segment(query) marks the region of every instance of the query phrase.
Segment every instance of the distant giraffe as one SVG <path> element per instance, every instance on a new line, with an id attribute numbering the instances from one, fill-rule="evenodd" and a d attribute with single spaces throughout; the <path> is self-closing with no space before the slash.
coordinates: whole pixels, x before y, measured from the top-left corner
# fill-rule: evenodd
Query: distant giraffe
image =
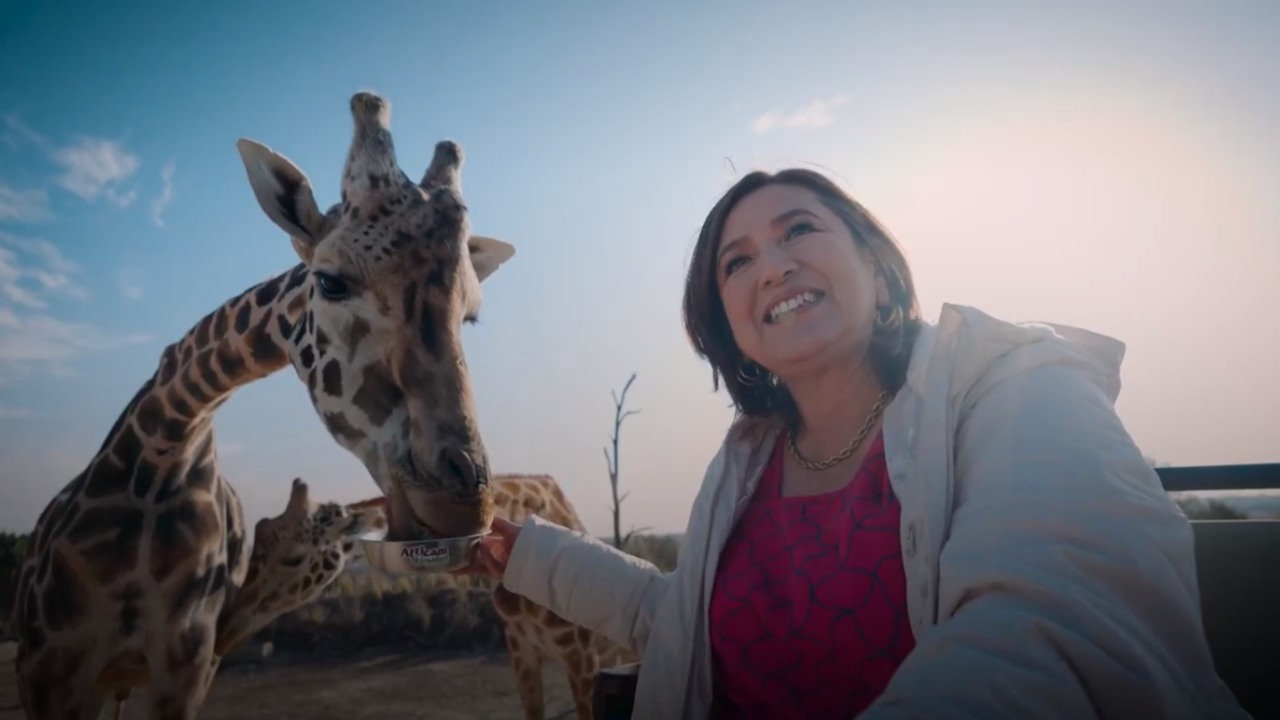
<path id="1" fill-rule="evenodd" d="M 213 673 L 221 660 L 277 618 L 315 600 L 345 569 L 355 554 L 355 541 L 362 535 L 386 528 L 385 514 L 380 507 L 371 507 L 367 501 L 345 505 L 333 502 L 315 503 L 310 499 L 307 485 L 300 479 L 294 479 L 285 510 L 279 515 L 257 521 L 243 585 L 237 589 L 228 584 L 225 603 L 219 616 L 214 644 Z M 124 704 L 133 689 L 147 687 L 150 683 L 148 665 L 142 656 L 122 658 L 102 671 L 97 678 L 98 689 L 113 694 L 116 701 L 114 720 L 122 720 Z M 240 506 L 231 493 L 230 509 L 239 516 Z"/>
<path id="2" fill-rule="evenodd" d="M 517 680 L 525 720 L 543 720 L 545 716 L 543 666 L 546 659 L 561 664 L 567 676 L 579 720 L 593 720 L 592 701 L 596 675 L 600 669 L 638 661 L 636 654 L 615 644 L 603 636 L 573 624 L 522 596 L 511 592 L 499 583 L 492 586 L 493 605 L 503 622 L 510 661 Z M 586 529 L 559 484 L 551 476 L 543 474 L 498 474 L 493 477 L 495 512 L 518 525 L 531 514 L 585 534 Z M 384 500 L 379 498 L 361 502 L 364 507 L 379 506 Z"/>
<path id="3" fill-rule="evenodd" d="M 32 718 L 94 717 L 104 701 L 94 682 L 102 671 L 121 658 L 145 657 L 152 688 L 150 718 L 192 720 L 209 687 L 216 629 L 227 587 L 243 581 L 243 529 L 230 507 L 232 492 L 218 470 L 212 415 L 236 389 L 292 364 L 330 436 L 360 459 L 388 498 L 386 509 L 391 534 L 467 535 L 488 529 L 493 514 L 487 455 L 479 434 L 460 337 L 461 322 L 475 319 L 481 302 L 480 283 L 514 254 L 509 244 L 469 234 L 468 213 L 459 189 L 462 150 L 453 142 L 440 142 L 421 183 L 412 183 L 396 166 L 389 128 L 389 106 L 381 97 L 361 92 L 350 100 L 355 129 L 342 176 L 340 203 L 320 214 L 306 176 L 285 158 L 249 140 L 237 144 L 260 208 L 289 235 L 302 263 L 241 293 L 205 317 L 162 353 L 158 368 L 126 406 L 88 466 L 59 492 L 37 520 L 18 580 L 17 615 L 22 700 Z"/>

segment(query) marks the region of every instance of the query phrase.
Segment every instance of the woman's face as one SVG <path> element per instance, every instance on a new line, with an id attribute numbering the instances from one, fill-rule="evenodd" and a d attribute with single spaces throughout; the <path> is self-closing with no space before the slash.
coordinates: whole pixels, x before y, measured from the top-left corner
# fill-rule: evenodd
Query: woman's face
<path id="1" fill-rule="evenodd" d="M 756 190 L 739 201 L 726 218 L 716 260 L 718 285 L 733 336 L 745 355 L 785 380 L 799 371 L 805 362 L 833 353 L 865 352 L 878 306 L 888 302 L 887 288 L 869 252 L 855 240 L 846 225 L 808 189 L 788 184 L 772 184 Z"/>

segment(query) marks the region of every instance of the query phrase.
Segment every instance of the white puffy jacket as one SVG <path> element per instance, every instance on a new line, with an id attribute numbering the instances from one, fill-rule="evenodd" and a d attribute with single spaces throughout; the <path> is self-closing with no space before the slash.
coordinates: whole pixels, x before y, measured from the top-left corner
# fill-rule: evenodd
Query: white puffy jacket
<path id="1" fill-rule="evenodd" d="M 1166 718 L 1232 720 L 1248 717 L 1214 671 L 1200 617 L 1192 534 L 1188 521 L 1168 496 L 1114 411 L 1124 344 L 1105 336 L 1058 325 L 1005 323 L 966 306 L 945 305 L 937 324 L 926 325 L 914 349 L 906 383 L 884 414 L 884 443 L 892 486 L 902 505 L 901 535 L 911 623 L 917 643 L 882 695 L 859 720 Z M 773 422 L 738 417 L 710 463 L 691 511 L 676 570 L 668 573 L 588 537 L 532 517 L 525 522 L 502 580 L 507 587 L 642 654 L 635 709 L 636 720 L 705 719 L 713 699 L 707 609 L 719 554 L 758 482 L 779 428 Z"/>

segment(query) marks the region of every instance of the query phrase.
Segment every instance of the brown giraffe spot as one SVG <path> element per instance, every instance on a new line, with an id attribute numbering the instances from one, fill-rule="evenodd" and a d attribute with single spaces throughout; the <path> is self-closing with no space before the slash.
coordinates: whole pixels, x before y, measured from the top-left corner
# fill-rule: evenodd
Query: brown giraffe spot
<path id="1" fill-rule="evenodd" d="M 242 301 L 236 311 L 233 326 L 237 335 L 244 335 L 248 330 L 250 325 L 252 309 L 252 305 L 246 301 Z"/>
<path id="2" fill-rule="evenodd" d="M 228 318 L 231 309 L 225 305 L 216 310 L 212 332 L 215 338 L 221 338 L 226 337 L 229 323 Z"/>
<path id="3" fill-rule="evenodd" d="M 362 376 L 360 385 L 352 400 L 353 404 L 362 411 L 373 425 L 381 426 L 404 398 L 400 390 L 392 381 L 381 366 L 372 364 L 365 367 Z"/>
<path id="4" fill-rule="evenodd" d="M 330 340 L 323 328 L 315 328 L 315 347 L 317 352 L 321 357 L 325 356 L 329 348 Z"/>
<path id="5" fill-rule="evenodd" d="M 215 396 L 224 394 L 229 389 L 224 381 L 217 373 L 214 368 L 214 362 L 215 348 L 207 348 L 196 355 L 196 368 L 203 383 Z"/>
<path id="6" fill-rule="evenodd" d="M 239 383 L 245 374 L 246 366 L 245 360 L 235 346 L 228 342 L 223 342 L 218 344 L 216 351 L 217 368 L 233 385 Z"/>
<path id="7" fill-rule="evenodd" d="M 123 467 L 129 467 L 139 459 L 143 452 L 143 442 L 131 424 L 125 424 L 113 442 L 111 456 Z"/>
<path id="8" fill-rule="evenodd" d="M 165 419 L 166 411 L 164 405 L 158 394 L 153 393 L 146 396 L 140 403 L 135 414 L 135 418 L 138 429 L 145 435 L 155 437 L 159 432 L 161 422 Z M 131 463 L 136 454 L 120 458 L 126 466 Z M 123 443 L 123 439 L 117 443 L 117 449 Z M 138 443 L 139 450 L 142 444 Z"/>
<path id="9" fill-rule="evenodd" d="M 166 385 L 171 381 L 177 371 L 179 361 L 177 347 L 171 344 L 163 352 L 158 375 L 159 384 Z"/>
<path id="10" fill-rule="evenodd" d="M 275 367 L 285 362 L 286 356 L 278 343 L 271 335 L 269 328 L 272 317 L 270 314 L 265 314 L 262 319 L 248 334 L 249 345 L 252 357 L 255 361 L 266 367 Z"/>
<path id="11" fill-rule="evenodd" d="M 346 343 L 348 350 L 347 362 L 353 362 L 359 346 L 363 340 L 371 334 L 372 329 L 369 323 L 362 318 L 357 317 L 352 321 L 347 334 Z"/>
<path id="12" fill-rule="evenodd" d="M 278 276 L 259 285 L 254 296 L 254 302 L 260 307 L 266 307 L 275 300 L 279 293 L 281 285 L 284 276 Z"/>
<path id="13" fill-rule="evenodd" d="M 306 298 L 303 294 L 299 293 L 290 300 L 286 307 L 286 313 L 289 318 L 298 317 L 304 307 L 306 302 Z"/>
<path id="14" fill-rule="evenodd" d="M 203 388 L 197 377 L 198 369 L 192 364 L 187 364 L 187 369 L 181 377 L 181 382 L 186 393 L 199 405 L 207 406 L 215 397 Z"/>
<path id="15" fill-rule="evenodd" d="M 189 419 L 194 418 L 195 413 L 192 407 L 182 395 L 176 385 L 171 385 L 166 390 L 165 397 L 166 405 L 169 407 L 172 419 Z"/>
<path id="16" fill-rule="evenodd" d="M 275 316 L 277 328 L 279 335 L 282 340 L 287 340 L 290 336 L 293 330 L 293 324 L 284 313 L 280 313 Z"/>
<path id="17" fill-rule="evenodd" d="M 88 608 L 87 590 L 65 558 L 63 551 L 56 549 L 52 552 L 51 568 L 48 581 L 44 589 L 41 615 L 45 628 L 56 633 L 66 628 L 81 617 Z"/>
<path id="18" fill-rule="evenodd" d="M 107 584 L 134 569 L 138 556 L 139 546 L 138 537 L 134 537 L 129 545 L 118 544 L 115 536 L 107 536 L 79 548 L 79 554 L 91 570 L 93 580 L 100 584 Z"/>
<path id="19" fill-rule="evenodd" d="M 135 497 L 142 499 L 146 498 L 155 482 L 158 472 L 157 466 L 153 463 L 142 458 L 134 469 L 132 491 Z"/>
<path id="20" fill-rule="evenodd" d="M 108 578 L 132 569 L 136 559 L 145 517 L 144 510 L 126 505 L 94 505 L 86 508 L 70 526 L 65 536 L 71 544 L 84 547 L 80 551 L 86 562 L 94 567 L 95 572 Z M 106 570 L 97 570 L 103 566 Z"/>
<path id="21" fill-rule="evenodd" d="M 194 355 L 195 349 L 189 338 L 184 341 L 181 349 L 179 366 L 184 367 L 190 364 Z"/>
<path id="22" fill-rule="evenodd" d="M 334 412 L 335 413 L 325 413 L 322 418 L 325 425 L 330 432 L 336 436 L 353 443 L 361 440 L 365 437 L 364 433 L 359 430 L 352 425 L 343 414 Z"/>
<path id="23" fill-rule="evenodd" d="M 162 581 L 174 572 L 202 545 L 213 538 L 219 531 L 218 519 L 212 505 L 207 502 L 186 499 L 157 515 L 155 519 L 150 559 L 151 576 Z"/>
<path id="24" fill-rule="evenodd" d="M 300 263 L 291 270 L 284 288 L 284 292 L 290 292 L 303 284 L 307 278 L 308 270 L 304 264 Z"/>
<path id="25" fill-rule="evenodd" d="M 37 549 L 41 556 L 37 571 L 37 582 L 43 583 L 48 575 L 50 560 L 49 548 L 55 539 L 63 535 L 71 523 L 78 517 L 80 505 L 78 499 L 65 504 L 59 503 L 59 510 L 62 514 L 56 518 L 56 524 L 53 524 L 49 534 L 45 536 L 43 546 Z"/>
<path id="26" fill-rule="evenodd" d="M 202 349 L 209 343 L 213 314 L 211 313 L 204 316 L 200 321 L 196 328 L 194 335 L 194 341 L 197 350 Z"/>
<path id="27" fill-rule="evenodd" d="M 310 345 L 303 347 L 299 354 L 299 358 L 304 369 L 311 369 L 315 362 L 315 354 L 313 348 Z"/>
<path id="28" fill-rule="evenodd" d="M 337 359 L 331 359 L 325 365 L 323 371 L 322 387 L 325 393 L 332 397 L 341 398 L 343 394 L 342 375 L 342 367 L 340 363 Z"/>

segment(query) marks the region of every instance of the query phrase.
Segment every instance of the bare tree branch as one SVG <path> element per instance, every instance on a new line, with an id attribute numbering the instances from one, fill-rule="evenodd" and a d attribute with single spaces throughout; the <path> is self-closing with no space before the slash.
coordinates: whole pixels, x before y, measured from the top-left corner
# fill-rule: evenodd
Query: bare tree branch
<path id="1" fill-rule="evenodd" d="M 624 546 L 625 540 L 621 532 L 620 513 L 620 506 L 628 494 L 619 495 L 618 489 L 619 461 L 619 436 L 622 423 L 628 417 L 639 413 L 639 410 L 624 410 L 627 392 L 637 376 L 634 371 L 620 392 L 610 391 L 615 407 L 614 431 L 611 438 L 612 448 L 612 456 L 607 445 L 604 449 L 613 502 L 612 507 L 615 546 L 620 549 Z M 627 533 L 627 540 L 635 531 L 633 530 Z"/>

